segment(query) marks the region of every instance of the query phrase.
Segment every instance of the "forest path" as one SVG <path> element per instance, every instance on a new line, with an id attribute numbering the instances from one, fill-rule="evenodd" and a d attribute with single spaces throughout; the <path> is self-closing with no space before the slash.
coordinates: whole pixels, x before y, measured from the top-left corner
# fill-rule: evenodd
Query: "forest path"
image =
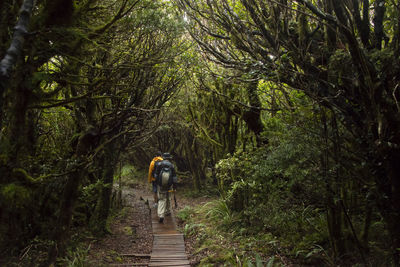
<path id="1" fill-rule="evenodd" d="M 184 235 L 177 231 L 177 228 L 173 209 L 171 216 L 166 216 L 163 223 L 160 223 L 157 214 L 157 209 L 155 208 L 151 208 L 151 215 L 153 238 L 153 246 L 149 264 L 147 266 L 162 266 L 189 267 L 191 266 L 185 251 Z M 154 202 L 151 195 L 147 194 L 141 197 L 150 204 L 148 206 L 153 207 Z"/>
<path id="2" fill-rule="evenodd" d="M 190 266 L 185 249 L 183 234 L 179 233 L 175 219 L 175 214 L 177 210 L 172 209 L 172 215 L 166 217 L 163 224 L 159 223 L 156 210 L 154 208 L 148 209 L 154 205 L 151 189 L 147 184 L 141 183 L 135 183 L 134 185 L 124 186 L 122 193 L 124 201 L 124 208 L 122 212 L 111 221 L 110 226 L 111 234 L 102 239 L 89 240 L 87 246 L 90 242 L 90 250 L 88 253 L 88 266 L 131 266 Z M 185 200 L 180 198 L 179 205 L 185 205 Z"/>

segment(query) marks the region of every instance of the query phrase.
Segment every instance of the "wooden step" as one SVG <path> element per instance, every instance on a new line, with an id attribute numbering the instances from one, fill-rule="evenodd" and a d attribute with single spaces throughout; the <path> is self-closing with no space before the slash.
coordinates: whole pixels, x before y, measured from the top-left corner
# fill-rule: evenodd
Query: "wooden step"
<path id="1" fill-rule="evenodd" d="M 163 223 L 159 223 L 159 219 L 157 215 L 157 210 L 153 208 L 151 210 L 153 237 L 153 247 L 152 252 L 150 256 L 150 261 L 148 264 L 149 267 L 159 266 L 160 267 L 190 267 L 190 263 L 187 256 L 185 249 L 184 236 L 177 231 L 176 223 L 174 218 L 174 214 L 171 214 L 171 216 L 166 216 Z M 150 206 L 153 207 L 151 198 L 149 198 Z"/>

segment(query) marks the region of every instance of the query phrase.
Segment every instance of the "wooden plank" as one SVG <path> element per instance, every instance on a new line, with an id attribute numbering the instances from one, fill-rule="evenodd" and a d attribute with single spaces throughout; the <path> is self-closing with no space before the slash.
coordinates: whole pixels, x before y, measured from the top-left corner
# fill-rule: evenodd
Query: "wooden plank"
<path id="1" fill-rule="evenodd" d="M 168 250 L 156 249 L 158 250 L 154 250 L 154 251 L 151 255 L 151 257 L 158 254 L 165 254 L 169 255 L 174 254 L 178 254 L 185 255 L 185 251 L 181 250 Z"/>
<path id="2" fill-rule="evenodd" d="M 159 249 L 154 249 L 153 254 L 152 252 L 151 257 L 156 255 L 159 254 L 164 254 L 171 255 L 173 254 L 186 255 L 186 252 L 182 250 L 178 251 L 170 251 Z"/>
<path id="3" fill-rule="evenodd" d="M 148 266 L 148 263 L 131 263 L 127 264 L 110 264 L 107 266 L 114 266 L 119 267 L 132 266 L 130 267 L 135 266 Z"/>
<path id="4" fill-rule="evenodd" d="M 171 245 L 184 244 L 183 240 L 154 240 L 153 243 L 156 244 L 167 244 Z"/>
<path id="5" fill-rule="evenodd" d="M 152 267 L 166 267 L 170 266 L 179 267 L 190 267 L 190 264 L 180 264 L 168 263 L 164 264 L 158 263 L 154 263 L 156 264 L 150 264 L 147 266 Z"/>
<path id="6" fill-rule="evenodd" d="M 185 256 L 181 256 L 183 257 L 155 257 L 150 260 L 153 261 L 165 261 L 169 260 L 167 261 L 174 260 L 187 260 L 187 257 Z"/>
<path id="7" fill-rule="evenodd" d="M 170 253 L 170 254 L 173 253 L 185 254 L 185 250 L 183 249 L 176 250 L 168 249 L 153 248 L 153 254 L 152 252 L 151 256 L 155 254 L 157 254 L 161 252 Z"/>
<path id="8" fill-rule="evenodd" d="M 160 241 L 156 241 L 152 243 L 156 246 L 160 246 L 167 247 L 167 246 L 171 247 L 180 246 L 184 246 L 184 243 L 182 242 L 176 242 Z"/>
<path id="9" fill-rule="evenodd" d="M 184 244 L 183 240 L 178 241 L 176 240 L 157 240 L 153 241 L 153 244 L 164 245 L 168 245 L 172 246 L 177 245 L 182 245 Z"/>
<path id="10" fill-rule="evenodd" d="M 161 257 L 158 257 L 151 259 L 150 262 L 155 261 L 162 261 L 169 262 L 179 260 L 188 260 L 187 257 L 173 257 L 169 258 Z"/>
<path id="11" fill-rule="evenodd" d="M 185 246 L 183 245 L 172 245 L 174 246 L 169 245 L 165 245 L 157 244 L 159 245 L 154 245 L 153 248 L 156 248 L 168 250 L 174 250 L 181 249 L 179 250 L 185 251 Z"/>
<path id="12" fill-rule="evenodd" d="M 168 246 L 172 247 L 177 246 L 183 246 L 184 244 L 184 242 L 183 241 L 179 242 L 173 241 L 153 241 L 154 246 L 155 245 L 164 246 Z"/>
<path id="13" fill-rule="evenodd" d="M 153 247 L 158 247 L 166 249 L 170 248 L 173 249 L 179 247 L 185 248 L 184 243 L 183 245 L 183 241 L 182 243 L 178 244 L 180 243 L 175 244 L 177 243 L 170 244 L 166 243 L 153 243 Z"/>
<path id="14" fill-rule="evenodd" d="M 185 246 L 183 245 L 177 245 L 173 246 L 167 245 L 156 245 L 152 247 L 154 248 L 152 249 L 159 249 L 170 250 L 174 250 L 181 249 L 179 250 L 185 251 Z"/>
<path id="15" fill-rule="evenodd" d="M 174 254 L 162 253 L 159 253 L 152 255 L 151 259 L 152 258 L 161 258 L 161 257 L 165 258 L 172 257 L 170 258 L 177 257 L 184 257 L 186 256 L 187 258 L 187 255 L 183 253 L 181 254 L 176 253 Z"/>
<path id="16" fill-rule="evenodd" d="M 188 261 L 177 261 L 175 262 L 154 262 L 156 263 L 151 262 L 147 265 L 150 266 L 177 266 L 186 265 L 190 265 L 190 262 Z"/>
<path id="17" fill-rule="evenodd" d="M 157 246 L 153 246 L 153 250 L 156 249 L 162 249 L 167 251 L 170 250 L 180 250 L 185 251 L 185 249 L 184 245 L 168 246 L 170 245 L 155 245 Z"/>
<path id="18" fill-rule="evenodd" d="M 151 255 L 151 258 L 161 256 L 166 257 L 170 256 L 172 257 L 177 256 L 181 257 L 182 256 L 186 256 L 188 255 L 184 252 L 180 251 L 164 251 L 161 250 L 157 251 Z"/>
<path id="19" fill-rule="evenodd" d="M 174 238 L 156 238 L 152 241 L 155 242 L 177 242 L 181 243 L 185 240 L 182 239 Z"/>
<path id="20" fill-rule="evenodd" d="M 184 244 L 183 240 L 155 240 L 154 239 L 153 244 L 159 244 L 164 245 L 162 244 L 173 245 Z"/>
<path id="21" fill-rule="evenodd" d="M 183 234 L 181 233 L 176 233 L 174 234 L 154 234 L 155 237 L 159 237 L 172 236 L 182 236 L 183 238 Z"/>
<path id="22" fill-rule="evenodd" d="M 189 260 L 174 260 L 172 261 L 151 261 L 148 263 L 149 265 L 152 264 L 154 265 L 155 264 L 165 265 L 169 265 L 173 264 L 178 265 L 190 264 Z"/>
<path id="23" fill-rule="evenodd" d="M 149 263 L 148 266 L 176 266 L 174 267 L 178 266 L 182 266 L 189 265 L 190 267 L 190 263 L 188 261 L 186 262 L 159 262 Z"/>
<path id="24" fill-rule="evenodd" d="M 172 263 L 181 264 L 183 261 L 185 264 L 189 264 L 189 261 L 186 259 L 175 259 L 173 260 L 155 260 L 148 262 L 151 263 Z"/>
<path id="25" fill-rule="evenodd" d="M 181 254 L 185 254 L 185 250 L 184 249 L 174 250 L 170 249 L 170 250 L 159 248 L 153 248 L 153 253 L 150 255 L 152 256 L 156 254 L 162 253 L 167 254 L 167 253 L 170 254 L 178 253 Z"/>
<path id="26" fill-rule="evenodd" d="M 180 256 L 178 257 L 184 256 L 188 256 L 184 253 L 176 252 L 165 252 L 159 251 L 156 253 L 152 254 L 151 258 L 156 257 L 165 257 L 172 256 L 170 257 Z"/>
<path id="27" fill-rule="evenodd" d="M 165 246 L 175 247 L 173 246 L 184 246 L 184 242 L 183 241 L 181 242 L 174 242 L 160 241 L 156 241 L 152 243 L 155 245 L 162 246 L 166 247 Z"/>
<path id="28" fill-rule="evenodd" d="M 152 266 L 167 267 L 171 266 L 180 267 L 190 267 L 190 263 L 185 250 L 184 235 L 176 230 L 176 225 L 175 220 L 173 216 L 168 216 L 164 218 L 164 223 L 159 223 L 157 215 L 155 209 L 152 209 L 152 219 L 153 241 L 153 247 L 148 266 Z"/>
<path id="29" fill-rule="evenodd" d="M 179 247 L 175 248 L 174 248 L 170 246 L 153 246 L 153 250 L 152 255 L 154 252 L 155 251 L 161 251 L 159 250 L 168 251 L 174 251 L 185 252 L 185 247 L 181 245 L 180 246 L 182 247 L 178 248 Z"/>
<path id="30" fill-rule="evenodd" d="M 120 254 L 120 256 L 127 257 L 133 257 L 146 258 L 150 258 L 151 256 L 151 254 Z"/>

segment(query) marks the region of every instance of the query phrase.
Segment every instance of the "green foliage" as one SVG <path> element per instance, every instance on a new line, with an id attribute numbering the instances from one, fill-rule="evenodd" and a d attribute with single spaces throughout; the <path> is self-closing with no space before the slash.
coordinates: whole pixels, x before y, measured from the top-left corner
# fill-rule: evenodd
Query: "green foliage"
<path id="1" fill-rule="evenodd" d="M 134 187 L 136 184 L 141 183 L 147 184 L 147 170 L 141 170 L 132 165 L 126 164 L 128 165 L 123 165 L 122 170 L 117 170 L 114 176 L 114 181 L 119 183 L 119 178 L 121 174 L 121 181 L 122 185 L 130 187 Z"/>
<path id="2" fill-rule="evenodd" d="M 62 264 L 62 266 L 69 267 L 85 267 L 89 266 L 89 263 L 87 257 L 90 249 L 90 245 L 86 248 L 80 246 L 67 249 L 67 254 L 64 259 L 60 259 L 58 260 L 58 264 Z"/>
<path id="3" fill-rule="evenodd" d="M 209 219 L 213 222 L 219 222 L 214 226 L 217 228 L 230 229 L 238 219 L 235 217 L 235 213 L 230 209 L 226 201 L 221 199 L 218 199 L 207 203 L 200 208 L 200 212 L 201 212 L 206 215 L 204 216 Z"/>
<path id="4" fill-rule="evenodd" d="M 98 180 L 94 183 L 92 183 L 82 187 L 81 194 L 78 199 L 78 203 L 76 209 L 75 208 L 74 223 L 77 225 L 84 226 L 88 224 L 91 217 L 94 213 L 98 201 L 98 197 L 101 191 L 101 189 L 104 185 L 102 181 Z"/>
<path id="5" fill-rule="evenodd" d="M 124 165 L 122 168 L 121 172 L 121 176 L 125 178 L 132 177 L 138 176 L 137 175 L 137 171 L 134 166 L 130 165 Z"/>
<path id="6" fill-rule="evenodd" d="M 13 183 L 1 187 L 0 196 L 1 199 L 3 203 L 7 203 L 7 205 L 9 212 L 19 212 L 23 209 L 29 208 L 32 203 L 32 194 L 31 190 L 24 186 Z"/>
<path id="7" fill-rule="evenodd" d="M 193 216 L 195 212 L 190 206 L 186 206 L 178 212 L 177 217 L 178 218 L 185 222 L 190 222 L 190 220 Z"/>
<path id="8" fill-rule="evenodd" d="M 259 232 L 253 236 L 245 235 L 245 230 L 241 232 L 237 225 L 240 218 L 233 212 L 229 210 L 226 204 L 223 200 L 216 200 L 203 205 L 198 206 L 194 208 L 186 207 L 178 213 L 179 218 L 182 219 L 184 224 L 183 229 L 184 234 L 196 241 L 195 254 L 207 255 L 201 259 L 199 266 L 236 266 L 240 267 L 245 266 L 263 266 L 262 264 L 271 262 L 267 260 L 264 256 L 256 255 L 261 253 L 265 256 L 266 250 L 269 253 L 277 253 L 276 247 L 276 240 L 269 234 L 263 234 Z M 279 264 L 273 266 L 280 266 Z"/>
<path id="9" fill-rule="evenodd" d="M 344 85 L 349 82 L 347 80 L 351 73 L 352 65 L 351 56 L 347 51 L 343 50 L 336 50 L 334 54 L 330 57 L 329 62 L 329 67 L 330 73 L 332 77 L 332 82 L 336 83 L 340 85 Z"/>
<path id="10" fill-rule="evenodd" d="M 353 223 L 357 236 L 364 231 L 365 206 L 371 206 L 372 215 L 368 245 L 373 253 L 389 257 L 386 241 L 391 218 L 399 214 L 390 210 L 396 200 L 396 162 L 382 164 L 381 159 L 398 158 L 398 69 L 398 24 L 399 10 L 394 1 L 386 1 L 383 18 L 383 40 L 368 30 L 379 31 L 378 8 L 370 1 L 370 18 L 363 17 L 363 25 L 357 25 L 356 8 L 349 8 L 348 1 L 342 1 L 331 16 L 318 15 L 315 10 L 327 10 L 322 1 L 308 1 L 306 5 L 274 3 L 267 5 L 254 1 L 241 2 L 232 0 L 210 1 L 65 1 L 66 9 L 59 9 L 61 1 L 37 1 L 30 31 L 40 33 L 29 37 L 32 43 L 24 48 L 24 55 L 1 96 L 0 125 L 0 210 L 6 214 L 1 222 L 1 234 L 11 232 L 22 247 L 34 234 L 50 237 L 57 216 L 69 214 L 59 232 L 67 233 L 72 218 L 75 226 L 86 226 L 101 199 L 107 202 L 110 196 L 100 197 L 102 189 L 110 188 L 112 182 L 102 182 L 103 170 L 115 171 L 112 160 L 102 158 L 103 151 L 112 141 L 118 143 L 112 151 L 117 159 L 124 150 L 137 154 L 134 164 L 147 164 L 145 153 L 150 145 L 175 150 L 180 157 L 178 162 L 183 171 L 190 171 L 199 194 L 212 193 L 199 190 L 207 181 L 206 170 L 215 166 L 219 192 L 224 197 L 194 211 L 186 208 L 178 215 L 186 222 L 185 233 L 198 237 L 203 249 L 209 246 L 216 251 L 202 264 L 260 264 L 260 258 L 220 247 L 224 238 L 234 240 L 244 251 L 253 249 L 265 254 L 283 252 L 309 262 L 321 256 L 327 264 L 333 264 L 329 243 L 335 240 L 325 214 L 331 208 L 335 213 L 337 238 L 350 253 L 354 244 L 349 225 Z M 2 26 L 0 33 L 2 52 L 6 50 L 21 1 L 13 5 L 1 4 Z M 124 166 L 120 172 L 114 172 L 114 179 L 128 185 L 137 183 L 133 178 L 145 180 L 146 173 L 131 166 Z M 264 133 L 252 132 L 252 124 L 244 118 L 251 109 L 261 112 Z M 246 90 L 247 81 L 259 80 L 255 103 Z M 333 45 L 326 39 L 332 17 L 341 24 L 336 28 Z M 83 265 L 84 250 L 70 256 L 67 263 Z M 183 26 L 191 30 L 203 52 L 189 42 Z M 180 2 L 187 17 L 194 16 L 186 22 L 173 5 Z M 61 203 L 71 203 L 76 209 L 72 213 L 59 209 Z M 177 101 L 171 101 L 182 83 L 187 85 Z M 336 16 L 339 10 L 346 10 L 345 21 Z M 262 147 L 258 139 L 269 140 L 268 147 Z M 200 214 L 210 221 L 192 221 Z M 216 243 L 206 243 L 206 237 L 217 237 Z M 374 205 L 369 203 L 369 194 L 377 201 Z M 378 209 L 386 220 L 386 225 L 377 214 Z M 266 265 L 274 265 L 273 257 Z M 369 40 L 362 40 L 363 31 Z M 163 110 L 168 116 L 158 116 Z M 395 226 L 392 234 L 399 234 Z"/>
<path id="11" fill-rule="evenodd" d="M 301 256 L 305 261 L 307 253 L 314 250 L 316 244 L 325 245 L 329 243 L 326 218 L 323 209 L 318 208 L 324 205 L 325 185 L 318 170 L 319 159 L 320 155 L 316 147 L 319 143 L 309 141 L 316 137 L 309 135 L 300 134 L 299 128 L 293 128 L 289 131 L 283 120 L 276 117 L 268 121 L 268 133 L 273 146 L 247 151 L 238 151 L 232 156 L 219 162 L 216 167 L 217 176 L 224 199 L 219 201 L 224 204 L 224 209 L 218 208 L 213 209 L 208 212 L 210 219 L 219 223 L 224 222 L 224 218 L 236 218 L 228 220 L 231 224 L 224 224 L 229 231 L 242 238 L 267 231 L 279 239 L 279 251 L 300 257 Z M 274 242 L 274 238 L 267 238 L 269 242 Z M 264 253 L 273 247 L 265 247 Z M 279 142 L 274 142 L 275 138 L 279 138 Z"/>
<path id="12" fill-rule="evenodd" d="M 239 265 L 237 266 L 244 267 L 272 267 L 276 266 L 276 267 L 280 266 L 284 266 L 276 261 L 274 256 L 273 256 L 267 260 L 266 264 L 264 265 L 262 260 L 259 254 L 256 254 L 255 259 L 254 261 L 250 259 L 244 259 L 243 262 L 245 263 L 241 264 L 239 260 Z"/>

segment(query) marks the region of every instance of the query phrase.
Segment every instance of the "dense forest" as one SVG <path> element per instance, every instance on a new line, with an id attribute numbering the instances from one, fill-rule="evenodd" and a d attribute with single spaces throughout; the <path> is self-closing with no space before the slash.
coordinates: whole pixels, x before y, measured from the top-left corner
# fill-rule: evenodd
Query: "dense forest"
<path id="1" fill-rule="evenodd" d="M 1 0 L 0 9 L 0 259 L 19 255 L 31 244 L 35 244 L 31 257 L 35 266 L 53 266 L 65 255 L 72 237 L 72 228 L 87 229 L 95 236 L 108 235 L 107 222 L 117 198 L 114 183 L 123 166 L 128 164 L 145 171 L 156 150 L 169 151 L 173 156 L 179 175 L 189 181 L 192 191 L 199 195 L 212 191 L 218 195 L 218 200 L 207 206 L 205 216 L 225 233 L 247 241 L 239 257 L 253 257 L 255 253 L 284 255 L 300 265 L 353 266 L 400 266 L 400 47 L 400 4 L 394 0 L 53 0 Z"/>

